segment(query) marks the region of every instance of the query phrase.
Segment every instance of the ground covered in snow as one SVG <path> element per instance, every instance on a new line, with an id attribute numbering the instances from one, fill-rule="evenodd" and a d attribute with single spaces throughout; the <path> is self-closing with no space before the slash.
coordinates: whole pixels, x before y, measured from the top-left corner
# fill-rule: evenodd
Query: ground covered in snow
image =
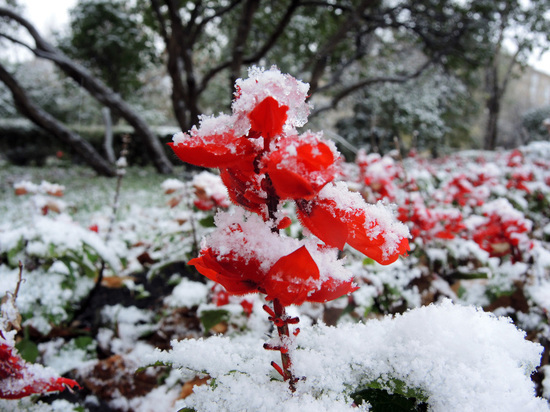
<path id="1" fill-rule="evenodd" d="M 413 153 L 407 157 L 360 153 L 356 162 L 343 164 L 345 173 L 340 179 L 371 203 L 391 204 L 396 217 L 409 226 L 412 235 L 410 255 L 384 267 L 352 250 L 345 250 L 345 265 L 361 288 L 352 294 L 326 304 L 307 303 L 289 310 L 300 319 L 300 333 L 290 347 L 295 375 L 302 377 L 292 394 L 270 365 L 279 353 L 262 349 L 265 342 L 275 338 L 259 295 L 234 297 L 192 270 L 185 262 L 196 255 L 201 239 L 212 231 L 216 209 L 233 210 L 217 175 L 205 172 L 192 175 L 182 169 L 168 179 L 147 169 L 129 169 L 123 179 L 118 204 L 114 207 L 116 181 L 94 177 L 88 170 L 57 163 L 41 169 L 4 166 L 0 170 L 0 296 L 8 295 L 17 289 L 20 260 L 24 267 L 15 304 L 22 316 L 22 328 L 14 338 L 19 352 L 26 360 L 48 366 L 58 374 L 78 381 L 83 389 L 38 397 L 0 401 L 0 410 L 73 411 L 175 411 L 185 407 L 200 411 L 272 410 L 307 411 L 371 410 L 436 411 L 548 411 L 550 328 L 550 144 L 541 142 L 509 152 L 463 152 L 431 161 Z M 284 210 L 294 223 L 285 232 L 297 238 L 304 236 L 291 203 Z"/>

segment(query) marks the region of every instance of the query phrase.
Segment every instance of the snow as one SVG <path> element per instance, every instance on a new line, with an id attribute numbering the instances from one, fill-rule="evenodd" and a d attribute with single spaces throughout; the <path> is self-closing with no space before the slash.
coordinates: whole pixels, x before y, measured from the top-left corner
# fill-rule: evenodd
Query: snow
<path id="1" fill-rule="evenodd" d="M 288 132 L 305 124 L 311 108 L 309 104 L 305 103 L 309 85 L 298 80 L 287 74 L 282 74 L 275 66 L 267 70 L 261 68 L 253 67 L 249 69 L 248 78 L 244 79 L 238 79 L 236 82 L 237 93 L 234 101 L 232 105 L 233 113 L 239 117 L 243 123 L 247 122 L 246 115 L 260 102 L 269 96 L 278 101 L 279 105 L 285 105 L 289 107 L 287 114 L 288 116 L 285 127 Z"/>
<path id="2" fill-rule="evenodd" d="M 529 377 L 540 360 L 542 347 L 525 339 L 525 334 L 517 330 L 508 318 L 499 318 L 475 308 L 456 305 L 447 300 L 439 304 L 411 310 L 402 315 L 359 323 L 328 327 L 321 324 L 303 328 L 291 352 L 295 376 L 305 376 L 298 383 L 296 392 L 292 395 L 284 383 L 275 379 L 269 363 L 273 354 L 262 349 L 262 339 L 252 336 L 243 336 L 231 339 L 219 336 L 204 339 L 173 342 L 171 351 L 157 351 L 146 359 L 151 363 L 162 360 L 182 369 L 184 374 L 207 373 L 211 378 L 211 383 L 195 389 L 194 394 L 178 405 L 201 411 L 214 410 L 222 404 L 226 410 L 336 410 L 354 410 L 349 394 L 375 381 L 391 390 L 393 381 L 400 380 L 410 389 L 421 392 L 427 399 L 431 411 L 438 412 L 466 411 L 549 411 L 546 400 L 534 397 L 534 387 Z"/>
<path id="3" fill-rule="evenodd" d="M 184 278 L 174 289 L 170 295 L 164 301 L 167 306 L 172 307 L 193 307 L 205 301 L 209 292 L 207 286 L 203 283 L 191 281 Z"/>

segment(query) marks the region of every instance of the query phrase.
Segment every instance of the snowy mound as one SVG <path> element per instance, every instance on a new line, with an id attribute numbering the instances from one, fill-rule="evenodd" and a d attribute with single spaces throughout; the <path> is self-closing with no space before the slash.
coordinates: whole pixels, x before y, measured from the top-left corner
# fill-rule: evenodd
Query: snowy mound
<path id="1" fill-rule="evenodd" d="M 231 339 L 217 336 L 204 340 L 188 340 L 173 343 L 173 350 L 168 352 L 157 351 L 149 361 L 159 360 L 190 371 L 208 373 L 212 379 L 210 384 L 195 388 L 195 393 L 185 400 L 185 405 L 198 411 L 227 410 L 251 411 L 256 410 L 324 411 L 355 410 L 350 394 L 369 386 L 385 387 L 390 393 L 397 382 L 404 384 L 405 388 L 423 397 L 432 411 L 549 411 L 546 401 L 535 397 L 533 384 L 529 377 L 539 363 L 542 347 L 524 339 L 524 334 L 516 329 L 507 318 L 499 318 L 471 307 L 453 305 L 449 300 L 440 304 L 414 309 L 400 316 L 335 327 L 321 325 L 305 328 L 299 336 L 292 352 L 294 376 L 305 376 L 297 385 L 297 391 L 292 395 L 286 383 L 275 380 L 269 361 L 273 355 L 262 349 L 262 338 L 243 337 Z"/>

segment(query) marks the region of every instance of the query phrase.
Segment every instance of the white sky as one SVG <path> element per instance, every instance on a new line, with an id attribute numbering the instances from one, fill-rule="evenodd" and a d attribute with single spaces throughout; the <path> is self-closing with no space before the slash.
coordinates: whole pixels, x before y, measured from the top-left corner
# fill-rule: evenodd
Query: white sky
<path id="1" fill-rule="evenodd" d="M 77 0 L 19 0 L 26 8 L 25 15 L 31 22 L 35 24 L 41 34 L 48 38 L 51 31 L 62 31 L 68 20 L 68 10 L 76 4 Z M 546 52 L 541 59 L 533 57 L 532 63 L 537 69 L 550 75 L 550 52 Z"/>
<path id="2" fill-rule="evenodd" d="M 60 30 L 68 23 L 68 10 L 76 4 L 77 0 L 20 0 L 20 3 L 25 6 L 25 17 L 37 26 L 40 33 L 46 35 L 52 32 L 52 30 Z"/>

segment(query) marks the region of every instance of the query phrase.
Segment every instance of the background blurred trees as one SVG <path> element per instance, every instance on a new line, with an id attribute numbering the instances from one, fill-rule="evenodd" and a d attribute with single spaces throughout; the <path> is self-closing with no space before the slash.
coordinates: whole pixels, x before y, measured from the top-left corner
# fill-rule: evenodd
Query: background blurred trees
<path id="1" fill-rule="evenodd" d="M 529 56 L 536 50 L 540 52 L 548 49 L 550 45 L 550 0 L 527 1 L 513 0 L 505 0 L 491 1 L 487 0 L 478 2 L 477 7 L 488 10 L 491 17 L 488 21 L 490 35 L 487 42 L 488 54 L 488 60 L 485 69 L 485 89 L 486 95 L 485 102 L 488 113 L 483 145 L 485 149 L 495 149 L 498 139 L 498 124 L 501 108 L 502 99 L 511 79 L 519 73 L 527 64 Z"/>
<path id="2" fill-rule="evenodd" d="M 172 99 L 175 115 L 183 130 L 195 123 L 205 104 L 203 97 L 207 96 L 213 84 L 232 84 L 235 78 L 242 76 L 246 67 L 255 64 L 267 66 L 274 64 L 309 83 L 312 99 L 317 102 L 316 95 L 322 95 L 322 104 L 318 104 L 317 114 L 337 107 L 343 99 L 375 84 L 392 82 L 403 83 L 418 76 L 429 67 L 440 66 L 455 70 L 474 67 L 483 63 L 489 15 L 484 9 L 471 14 L 471 4 L 446 0 L 434 0 L 387 2 L 378 0 L 330 1 L 285 0 L 276 2 L 255 0 L 199 1 L 151 0 L 152 12 L 150 23 L 159 33 L 164 41 L 168 72 L 172 81 Z M 232 90 L 227 88 L 226 96 L 220 100 L 225 106 L 230 103 Z"/>
<path id="3" fill-rule="evenodd" d="M 130 2 L 119 0 L 80 0 L 70 12 L 70 25 L 68 35 L 60 39 L 60 49 L 66 54 L 82 63 L 90 70 L 97 75 L 114 91 L 127 98 L 143 85 L 143 74 L 155 64 L 159 64 L 158 51 L 154 44 L 154 35 L 143 23 L 143 17 L 137 8 Z"/>
<path id="4" fill-rule="evenodd" d="M 406 144 L 433 151 L 443 144 L 462 144 L 470 140 L 471 123 L 479 111 L 475 101 L 486 101 L 489 117 L 486 135 L 498 120 L 500 100 L 516 67 L 525 63 L 527 55 L 536 48 L 543 49 L 548 46 L 548 0 L 518 4 L 516 0 L 482 1 L 431 0 L 320 0 L 164 0 L 134 1 L 80 0 L 71 12 L 70 31 L 56 41 L 66 57 L 82 65 L 131 108 L 144 123 L 170 124 L 171 118 L 185 131 L 198 122 L 199 115 L 227 110 L 233 96 L 233 83 L 250 65 L 275 66 L 310 84 L 310 100 L 314 104 L 313 121 L 325 122 L 324 128 L 334 126 L 339 118 L 338 132 L 358 145 L 370 144 L 371 148 L 384 150 L 392 145 L 394 137 L 407 140 Z M 62 110 L 62 99 L 38 101 L 51 113 L 71 120 L 76 116 Z M 97 119 L 100 106 L 90 103 L 90 114 L 79 113 L 78 122 Z M 43 79 L 37 76 L 35 84 L 23 81 L 23 70 L 14 73 L 24 87 L 38 89 Z M 9 20 L 3 20 L 0 27 L 0 38 L 13 40 L 13 32 L 8 30 Z M 58 90 L 75 97 L 74 87 L 87 86 L 77 81 Z M 494 147 L 499 140 L 493 134 L 485 139 L 485 147 Z M 509 56 L 504 40 L 517 46 Z M 479 93 L 481 83 L 486 85 L 484 95 Z"/>

